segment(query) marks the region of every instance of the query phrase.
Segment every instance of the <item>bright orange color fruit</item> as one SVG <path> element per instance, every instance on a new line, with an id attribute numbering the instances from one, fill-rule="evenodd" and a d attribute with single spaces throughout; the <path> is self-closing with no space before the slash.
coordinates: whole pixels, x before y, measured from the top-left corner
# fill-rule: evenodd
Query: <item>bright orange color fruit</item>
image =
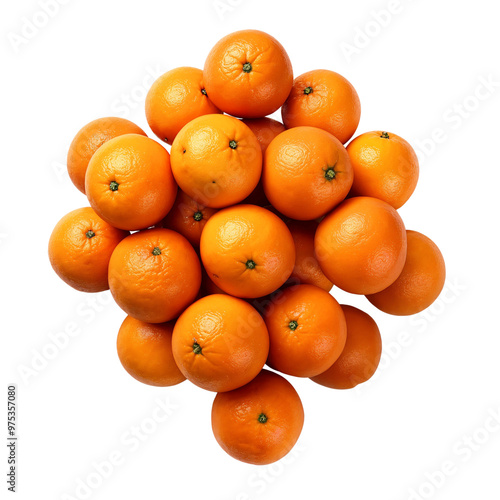
<path id="1" fill-rule="evenodd" d="M 190 67 L 180 67 L 171 70 L 162 75 L 154 82 L 146 97 L 146 115 L 149 125 L 154 133 L 162 140 L 171 145 L 180 130 L 190 121 L 202 115 L 220 113 L 219 109 L 213 104 L 208 96 L 203 80 L 203 73 L 201 69 Z"/>
<path id="2" fill-rule="evenodd" d="M 283 122 L 288 129 L 299 126 L 309 126 L 321 128 L 334 135 L 344 145 L 354 134 L 359 124 L 361 113 L 360 101 L 357 92 L 349 81 L 339 74 L 329 70 L 313 70 L 296 78 L 290 95 L 282 108 L 282 114 Z"/>
<path id="3" fill-rule="evenodd" d="M 218 211 L 202 205 L 190 197 L 180 189 L 178 192 L 174 205 L 161 224 L 162 227 L 171 229 L 183 235 L 193 246 L 198 247 L 200 243 L 201 234 L 204 227 L 209 218 Z"/>
<path id="4" fill-rule="evenodd" d="M 264 116 L 263 118 L 247 119 L 242 120 L 252 131 L 255 135 L 261 147 L 263 155 L 273 139 L 286 130 L 285 126 L 279 121 Z"/>
<path id="5" fill-rule="evenodd" d="M 301 220 L 312 220 L 324 215 L 345 199 L 352 185 L 353 173 L 350 160 L 345 148 L 333 135 L 321 129 L 312 127 L 296 127 L 282 133 L 274 139 L 266 150 L 262 178 L 265 194 L 273 206 L 283 214 L 291 218 Z"/>
<path id="6" fill-rule="evenodd" d="M 347 325 L 347 339 L 343 352 L 335 363 L 323 373 L 311 378 L 314 382 L 330 388 L 339 389 L 350 389 L 370 379 L 375 373 L 380 361 L 382 352 L 382 345 L 380 333 L 377 324 L 368 314 L 352 306 L 342 305 Z"/>
<path id="7" fill-rule="evenodd" d="M 389 204 L 376 198 L 366 197 L 354 197 L 343 202 L 320 223 L 315 236 L 315 252 L 319 263 L 326 276 L 337 286 L 347 292 L 364 295 L 379 292 L 393 283 L 401 273 L 405 262 L 407 245 L 405 226 L 397 211 Z"/>
<path id="8" fill-rule="evenodd" d="M 368 300 L 379 309 L 387 313 L 395 315 L 410 315 L 419 313 L 431 305 L 438 297 L 444 286 L 446 276 L 445 263 L 442 255 L 436 244 L 429 238 L 419 232 L 407 230 L 407 257 L 401 274 L 389 287 L 377 293 L 367 296 Z"/>
<path id="9" fill-rule="evenodd" d="M 73 211 L 64 216 L 56 225 L 50 237 L 48 251 L 51 264 L 54 270 L 61 279 L 75 289 L 85 292 L 99 292 L 109 289 L 108 280 L 108 267 L 111 256 L 115 248 L 129 233 L 115 228 L 100 218 L 91 207 L 85 207 Z"/>
<path id="10" fill-rule="evenodd" d="M 242 386 L 251 381 L 260 371 L 265 363 L 269 348 L 269 337 L 264 321 L 255 309 L 245 301 L 228 295 L 213 294 L 205 297 L 195 302 L 186 309 L 176 322 L 172 338 L 173 354 L 176 362 L 183 374 L 196 385 L 204 389 L 217 392 L 229 391 Z"/>
<path id="11" fill-rule="evenodd" d="M 289 95 L 293 82 L 293 74 L 291 62 L 283 46 L 274 38 L 266 33 L 256 30 L 241 30 L 228 35 L 220 40 L 211 50 L 206 60 L 203 73 L 206 89 L 212 101 L 219 108 L 226 113 L 243 118 L 257 118 L 267 116 L 280 108 Z"/>
<path id="12" fill-rule="evenodd" d="M 206 224 L 202 234 L 200 248 L 202 261 L 211 280 L 224 291 L 238 297 L 249 298 L 261 297 L 273 292 L 286 282 L 293 270 L 295 259 L 295 250 L 292 237 L 285 223 L 277 216 L 264 208 L 252 205 L 238 205 L 220 211 L 211 217 Z"/>
<path id="13" fill-rule="evenodd" d="M 111 292 L 116 302 L 126 313 L 135 318 L 150 323 L 162 323 L 175 319 L 195 298 L 201 285 L 201 266 L 197 255 L 190 243 L 181 235 L 171 230 L 159 228 L 137 232 L 124 239 L 114 250 L 109 265 L 109 283 Z"/>
<path id="14" fill-rule="evenodd" d="M 99 216 L 114 226 L 121 229 L 136 230 L 150 227 L 161 221 L 171 208 L 175 200 L 177 189 L 171 170 L 169 154 L 162 146 L 152 139 L 135 134 L 129 134 L 117 137 L 105 143 L 94 155 L 90 161 L 86 176 L 86 192 L 90 203 Z"/>
<path id="15" fill-rule="evenodd" d="M 354 181 L 351 191 L 352 196 L 371 196 L 385 201 L 397 209 L 401 207 L 409 199 L 416 187 L 419 175 L 419 165 L 417 156 L 409 143 L 395 134 L 379 131 L 363 133 L 348 144 L 347 150 L 350 157 L 354 172 Z"/>
<path id="16" fill-rule="evenodd" d="M 259 465 L 270 464 L 282 458 L 293 448 L 301 433 L 304 421 L 304 410 L 299 396 L 291 384 L 283 377 L 267 370 L 263 370 L 260 374 L 248 384 L 236 390 L 217 394 L 212 407 L 212 429 L 217 442 L 229 455 L 243 462 Z"/>
<path id="17" fill-rule="evenodd" d="M 262 152 L 258 141 L 254 134 L 242 121 L 229 116 L 213 114 L 194 119 L 179 132 L 171 148 L 172 170 L 179 187 L 191 197 L 203 205 L 214 208 L 220 208 L 240 202 L 248 196 L 258 184 L 262 169 Z"/>
<path id="18" fill-rule="evenodd" d="M 85 177 L 87 168 L 91 158 L 98 149 L 106 142 L 121 135 L 128 134 L 138 134 L 146 136 L 146 133 L 139 127 L 127 119 L 115 117 L 105 117 L 93 121 L 84 126 L 75 136 L 70 146 L 67 157 L 67 167 L 69 176 L 73 183 L 81 192 L 85 194 Z"/>
<path id="19" fill-rule="evenodd" d="M 337 301 L 327 291 L 312 285 L 298 285 L 286 289 L 272 300 L 265 312 L 264 317 L 269 334 L 270 346 L 267 364 L 272 368 L 286 374 L 301 377 L 311 377 L 324 372 L 338 359 L 344 347 L 346 340 L 346 324 L 343 312 Z"/>
<path id="20" fill-rule="evenodd" d="M 151 324 L 140 321 L 127 315 L 119 330 L 117 340 L 117 350 L 120 361 L 127 372 L 137 380 L 145 384 L 161 387 L 172 386 L 180 383 L 186 379 L 175 363 L 172 352 L 172 342 L 173 323 Z"/>
<path id="21" fill-rule="evenodd" d="M 321 268 L 315 255 L 314 248 L 314 241 L 315 235 L 318 225 L 317 221 L 295 221 L 291 220 L 286 223 L 293 238 L 296 252 L 296 256 L 294 268 L 289 280 L 290 283 L 297 284 L 307 284 L 314 285 L 328 292 L 333 287 L 333 283 L 326 277 Z"/>

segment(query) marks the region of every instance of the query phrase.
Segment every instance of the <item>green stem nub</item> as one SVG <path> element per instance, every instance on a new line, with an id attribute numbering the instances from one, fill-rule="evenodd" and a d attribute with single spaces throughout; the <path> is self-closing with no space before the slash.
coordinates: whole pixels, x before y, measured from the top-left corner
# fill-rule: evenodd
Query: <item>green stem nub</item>
<path id="1" fill-rule="evenodd" d="M 313 88 L 309 86 L 304 89 L 304 94 L 308 95 L 312 93 L 313 93 Z"/>
<path id="2" fill-rule="evenodd" d="M 194 342 L 193 345 L 193 350 L 194 354 L 200 354 L 202 353 L 202 349 L 200 345 L 196 342 Z"/>
<path id="3" fill-rule="evenodd" d="M 254 269 L 256 266 L 255 262 L 252 260 L 248 260 L 246 263 L 246 268 L 249 269 Z"/>
<path id="4" fill-rule="evenodd" d="M 386 139 L 390 139 L 390 137 L 388 133 L 386 132 L 382 132 L 382 135 L 379 137 Z"/>
<path id="5" fill-rule="evenodd" d="M 250 73 L 252 70 L 252 65 L 248 62 L 246 62 L 243 66 L 243 71 L 246 73 Z"/>
<path id="6" fill-rule="evenodd" d="M 206 96 L 207 96 L 207 92 L 205 88 L 204 87 L 201 91 L 202 94 Z"/>
<path id="7" fill-rule="evenodd" d="M 109 185 L 110 190 L 113 191 L 117 191 L 118 189 L 119 184 L 115 181 L 111 181 Z"/>
<path id="8" fill-rule="evenodd" d="M 232 149 L 236 149 L 238 144 L 235 140 L 231 140 L 229 143 L 230 148 Z"/>
<path id="9" fill-rule="evenodd" d="M 295 320 L 291 320 L 288 325 L 291 330 L 294 331 L 298 328 L 298 322 Z"/>
<path id="10" fill-rule="evenodd" d="M 195 221 L 201 221 L 203 219 L 203 215 L 202 212 L 198 211 L 194 213 L 193 217 Z"/>
<path id="11" fill-rule="evenodd" d="M 325 178 L 329 181 L 333 180 L 336 176 L 336 173 L 333 167 L 328 167 L 325 171 L 325 175 L 324 173 Z"/>
<path id="12" fill-rule="evenodd" d="M 86 237 L 89 239 L 93 238 L 95 236 L 95 232 L 91 230 L 88 230 L 86 233 Z"/>
<path id="13" fill-rule="evenodd" d="M 262 413 L 258 416 L 258 422 L 262 423 L 266 423 L 268 419 L 266 415 Z"/>
<path id="14" fill-rule="evenodd" d="M 152 252 L 153 255 L 157 256 L 161 254 L 161 251 L 159 247 L 154 247 L 153 251 Z"/>

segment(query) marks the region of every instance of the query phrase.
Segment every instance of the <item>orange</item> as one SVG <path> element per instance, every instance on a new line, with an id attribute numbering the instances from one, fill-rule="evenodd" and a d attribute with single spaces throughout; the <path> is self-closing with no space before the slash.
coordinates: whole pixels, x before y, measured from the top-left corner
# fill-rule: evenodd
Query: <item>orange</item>
<path id="1" fill-rule="evenodd" d="M 220 208 L 240 202 L 252 192 L 259 181 L 262 169 L 262 155 L 260 146 L 253 132 L 242 121 L 229 116 L 211 114 L 194 119 L 183 128 L 176 137 L 171 150 L 172 170 L 179 187 L 192 198 L 206 206 L 214 208 Z"/>
<path id="2" fill-rule="evenodd" d="M 298 285 L 286 289 L 272 300 L 264 315 L 265 322 L 269 332 L 270 346 L 267 364 L 272 368 L 286 374 L 301 377 L 311 377 L 324 372 L 338 359 L 344 347 L 346 340 L 346 324 L 343 312 L 337 301 L 326 291 L 312 285 Z"/>
<path id="3" fill-rule="evenodd" d="M 252 131 L 255 135 L 261 147 L 262 153 L 264 154 L 267 148 L 274 138 L 286 130 L 285 126 L 278 121 L 264 116 L 263 118 L 247 119 L 242 120 Z"/>
<path id="4" fill-rule="evenodd" d="M 201 258 L 210 279 L 218 286 L 229 294 L 245 298 L 255 298 L 264 296 L 274 291 L 286 282 L 293 270 L 295 259 L 295 250 L 292 237 L 286 225 L 278 216 L 263 208 L 252 205 L 238 205 L 220 211 L 210 218 L 203 231 L 200 244 Z"/>
<path id="5" fill-rule="evenodd" d="M 190 243 L 181 235 L 169 229 L 158 228 L 137 232 L 127 237 L 114 249 L 109 266 L 109 283 L 111 292 L 116 302 L 126 313 L 139 320 L 151 323 L 163 323 L 177 317 L 195 298 L 201 285 L 201 266 L 197 255 Z"/>
<path id="6" fill-rule="evenodd" d="M 198 247 L 199 245 L 202 231 L 206 223 L 211 216 L 216 213 L 216 209 L 206 207 L 194 200 L 181 190 L 179 190 L 173 207 L 162 222 L 160 226 L 176 231 L 184 236 L 193 246 Z"/>
<path id="7" fill-rule="evenodd" d="M 287 128 L 302 126 L 311 126 L 321 128 L 334 135 L 344 145 L 354 134 L 360 121 L 361 109 L 359 98 L 357 92 L 349 81 L 339 74 L 328 70 L 313 70 L 296 78 L 290 95 L 282 108 L 282 114 L 283 122 Z"/>
<path id="8" fill-rule="evenodd" d="M 367 296 L 368 300 L 379 309 L 387 313 L 395 315 L 410 315 L 418 313 L 430 306 L 437 299 L 443 288 L 446 276 L 445 263 L 442 255 L 436 244 L 429 238 L 418 232 L 407 230 L 407 252 L 406 261 L 402 272 L 395 282 L 385 289 L 375 294 Z"/>
<path id="9" fill-rule="evenodd" d="M 70 146 L 67 157 L 67 167 L 69 176 L 73 183 L 81 192 L 85 194 L 85 176 L 88 165 L 91 158 L 94 154 L 103 144 L 109 140 L 124 134 L 138 134 L 146 136 L 146 133 L 139 127 L 130 121 L 122 118 L 112 117 L 108 117 L 95 120 L 84 126 L 75 136 Z"/>
<path id="10" fill-rule="evenodd" d="M 50 237 L 48 250 L 51 264 L 54 270 L 61 279 L 69 285 L 78 290 L 86 292 L 99 292 L 109 289 L 108 280 L 108 267 L 111 256 L 115 248 L 129 233 L 113 227 L 99 217 L 91 207 L 85 207 L 73 211 L 64 216 L 56 225 Z"/>
<path id="11" fill-rule="evenodd" d="M 186 380 L 175 363 L 172 352 L 172 342 L 173 323 L 153 324 L 143 322 L 127 315 L 120 328 L 117 339 L 117 350 L 120 361 L 125 369 L 132 377 L 145 384 L 162 387 L 175 385 Z"/>
<path id="12" fill-rule="evenodd" d="M 147 228 L 161 221 L 172 207 L 176 196 L 177 188 L 171 171 L 169 154 L 162 146 L 152 139 L 135 134 L 128 134 L 112 139 L 104 144 L 94 155 L 90 161 L 86 176 L 86 191 L 90 204 L 102 218 L 114 226 L 122 229 L 135 230 Z"/>
<path id="13" fill-rule="evenodd" d="M 273 206 L 283 214 L 291 218 L 301 220 L 311 220 L 324 215 L 345 199 L 352 185 L 353 173 L 349 157 L 345 148 L 333 135 L 320 129 L 312 127 L 298 127 L 283 132 L 272 141 L 265 153 L 262 178 L 265 194 Z"/>
<path id="14" fill-rule="evenodd" d="M 314 285 L 328 292 L 334 285 L 324 274 L 316 258 L 314 251 L 314 242 L 315 234 L 318 224 L 316 221 L 294 221 L 290 220 L 287 224 L 293 238 L 296 252 L 296 256 L 294 268 L 289 280 L 289 282 L 297 284 L 307 284 Z"/>
<path id="15" fill-rule="evenodd" d="M 212 429 L 217 442 L 229 455 L 243 462 L 258 465 L 270 464 L 284 457 L 293 448 L 301 433 L 304 421 L 304 410 L 299 396 L 291 384 L 282 376 L 263 369 L 259 376 L 243 387 L 232 391 L 217 394 L 212 407 Z"/>
<path id="16" fill-rule="evenodd" d="M 220 113 L 219 109 L 213 104 L 209 98 L 203 82 L 203 70 L 191 67 L 180 67 L 169 71 L 158 78 L 153 84 L 146 97 L 146 117 L 152 130 L 162 141 L 171 144 L 182 127 L 195 118 L 208 114 Z"/>
<path id="17" fill-rule="evenodd" d="M 413 149 L 408 142 L 396 135 L 391 133 L 377 131 L 362 134 L 349 143 L 347 149 L 354 171 L 354 181 L 351 191 L 352 196 L 371 196 L 385 201 L 397 209 L 401 207 L 409 199 L 417 184 L 419 173 L 419 166 L 417 157 Z"/>
<path id="18" fill-rule="evenodd" d="M 347 326 L 347 337 L 344 349 L 337 361 L 325 372 L 312 378 L 314 382 L 330 388 L 339 389 L 350 389 L 370 379 L 375 372 L 379 364 L 382 352 L 382 345 L 380 333 L 376 323 L 368 314 L 352 306 L 342 305 L 341 307 L 344 313 Z"/>
<path id="19" fill-rule="evenodd" d="M 255 30 L 242 30 L 228 35 L 220 40 L 211 50 L 206 60 L 203 73 L 207 91 L 215 105 L 228 114 L 245 118 L 256 118 L 263 117 L 272 113 L 281 107 L 289 95 L 293 82 L 293 74 L 291 62 L 284 48 L 276 39 L 264 32 Z"/>
<path id="20" fill-rule="evenodd" d="M 269 348 L 269 337 L 264 321 L 254 308 L 242 300 L 228 295 L 216 294 L 207 296 L 197 301 L 187 308 L 176 322 L 172 338 L 173 354 L 176 362 L 183 374 L 196 385 L 207 390 L 220 392 L 233 390 L 251 381 L 260 371 L 265 363 Z"/>
<path id="21" fill-rule="evenodd" d="M 364 295 L 379 292 L 393 283 L 401 273 L 405 262 L 407 244 L 405 226 L 397 211 L 387 203 L 372 197 L 355 197 L 345 201 L 331 213 L 320 223 L 315 236 L 315 252 L 323 272 L 335 285 L 347 292 Z"/>

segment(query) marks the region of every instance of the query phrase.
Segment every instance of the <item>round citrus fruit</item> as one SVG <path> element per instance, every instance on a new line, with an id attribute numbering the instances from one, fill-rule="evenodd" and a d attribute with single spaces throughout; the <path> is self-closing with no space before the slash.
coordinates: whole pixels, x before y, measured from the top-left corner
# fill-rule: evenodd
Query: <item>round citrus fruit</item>
<path id="1" fill-rule="evenodd" d="M 184 311 L 175 324 L 172 340 L 174 358 L 182 373 L 194 384 L 204 389 L 217 392 L 229 391 L 238 388 L 251 381 L 260 371 L 265 364 L 269 348 L 269 337 L 264 321 L 254 308 L 243 300 L 227 295 L 214 294 L 205 297 L 195 302 Z"/>
<path id="2" fill-rule="evenodd" d="M 429 238 L 418 232 L 408 230 L 407 235 L 407 254 L 402 273 L 389 287 L 377 293 L 367 296 L 368 300 L 379 309 L 387 313 L 395 315 L 410 315 L 418 313 L 430 306 L 437 298 L 443 289 L 446 275 L 444 259 L 437 245 Z"/>
<path id="3" fill-rule="evenodd" d="M 274 138 L 286 130 L 285 126 L 279 121 L 264 116 L 263 118 L 247 119 L 242 120 L 252 131 L 255 135 L 261 147 L 263 155 L 267 148 Z"/>

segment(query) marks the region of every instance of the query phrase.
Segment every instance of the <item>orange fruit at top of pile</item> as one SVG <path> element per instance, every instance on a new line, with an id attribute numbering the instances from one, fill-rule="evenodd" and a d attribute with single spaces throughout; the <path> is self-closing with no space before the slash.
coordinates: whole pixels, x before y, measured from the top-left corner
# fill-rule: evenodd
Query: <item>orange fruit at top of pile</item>
<path id="1" fill-rule="evenodd" d="M 203 70 L 186 66 L 170 70 L 155 81 L 146 98 L 146 119 L 157 141 L 132 122 L 119 118 L 100 118 L 84 126 L 75 136 L 68 153 L 68 172 L 75 186 L 86 195 L 90 206 L 71 211 L 56 224 L 49 241 L 49 261 L 59 277 L 76 290 L 93 293 L 109 289 L 115 301 L 127 315 L 118 331 L 116 347 L 121 364 L 136 381 L 161 388 L 187 381 L 216 394 L 212 408 L 212 429 L 217 442 L 231 456 L 247 464 L 269 464 L 285 456 L 298 440 L 305 420 L 300 396 L 285 376 L 308 378 L 323 387 L 346 390 L 368 381 L 375 374 L 383 350 L 378 323 L 366 312 L 335 300 L 337 289 L 367 297 L 367 307 L 394 315 L 416 314 L 433 304 L 442 290 L 446 274 L 443 256 L 434 241 L 419 232 L 407 229 L 397 210 L 409 200 L 419 180 L 418 160 L 410 144 L 397 134 L 381 130 L 355 135 L 361 116 L 360 98 L 347 78 L 331 70 L 312 70 L 294 78 L 291 61 L 283 46 L 274 37 L 254 29 L 228 34 L 209 51 Z M 270 115 L 280 111 L 282 122 Z"/>

